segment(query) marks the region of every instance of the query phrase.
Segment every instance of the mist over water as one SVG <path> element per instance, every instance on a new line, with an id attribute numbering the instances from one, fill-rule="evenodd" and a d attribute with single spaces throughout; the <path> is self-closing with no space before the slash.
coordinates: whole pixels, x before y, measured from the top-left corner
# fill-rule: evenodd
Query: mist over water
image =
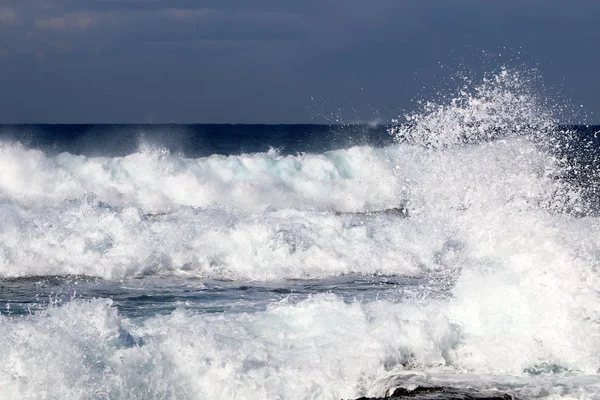
<path id="1" fill-rule="evenodd" d="M 109 144 L 97 151 L 46 131 L 21 142 L 15 134 L 0 143 L 0 281 L 6 307 L 0 320 L 0 333 L 6 340 L 0 352 L 0 392 L 3 398 L 149 398 L 330 399 L 383 396 L 395 387 L 446 386 L 499 390 L 524 398 L 595 398 L 600 392 L 600 349 L 598 276 L 600 225 L 593 200 L 595 147 L 590 128 L 559 127 L 547 100 L 537 95 L 529 73 L 503 69 L 463 88 L 448 102 L 431 101 L 392 127 L 351 127 L 344 143 L 337 128 L 307 126 L 280 127 L 217 126 L 218 147 L 203 135 L 176 134 L 171 148 L 136 133 L 136 148 L 118 155 Z M 310 137 L 306 149 L 297 144 Z M 247 143 L 263 148 L 244 150 Z"/>

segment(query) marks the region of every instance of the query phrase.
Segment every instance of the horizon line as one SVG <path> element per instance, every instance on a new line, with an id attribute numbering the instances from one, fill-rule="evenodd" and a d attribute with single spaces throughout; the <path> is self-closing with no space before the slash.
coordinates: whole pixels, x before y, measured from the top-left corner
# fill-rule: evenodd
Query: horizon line
<path id="1" fill-rule="evenodd" d="M 214 126 L 218 125 L 229 126 L 289 126 L 293 125 L 300 126 L 368 126 L 375 127 L 395 125 L 401 125 L 391 121 L 387 123 L 379 123 L 375 124 L 371 122 L 330 123 L 300 122 L 274 123 L 237 122 L 28 122 L 8 123 L 0 122 L 0 126 L 17 126 L 40 125 L 107 125 L 121 125 L 126 126 L 141 125 L 154 126 L 169 125 L 190 126 L 199 125 Z M 600 126 L 600 121 L 596 123 L 558 123 L 557 126 L 584 126 L 593 127 Z"/>

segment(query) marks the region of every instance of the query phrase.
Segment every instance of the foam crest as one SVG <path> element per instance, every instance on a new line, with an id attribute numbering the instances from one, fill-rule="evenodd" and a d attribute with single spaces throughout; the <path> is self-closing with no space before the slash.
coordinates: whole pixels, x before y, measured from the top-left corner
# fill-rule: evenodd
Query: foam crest
<path id="1" fill-rule="evenodd" d="M 79 199 L 88 194 L 93 194 L 99 200 L 113 206 L 133 206 L 141 208 L 146 212 L 158 212 L 171 211 L 180 206 L 205 207 L 209 206 L 234 207 L 249 210 L 261 210 L 269 206 L 280 208 L 306 206 L 344 211 L 363 211 L 391 204 L 397 205 L 398 190 L 379 184 L 394 177 L 388 159 L 372 147 L 355 148 L 318 154 L 306 154 L 294 156 L 280 156 L 277 151 L 235 156 L 214 156 L 197 159 L 187 159 L 164 150 L 146 150 L 123 157 L 110 158 L 77 156 L 66 153 L 51 157 L 37 150 L 26 149 L 20 143 L 1 143 L 0 148 L 0 168 L 7 172 L 0 175 L 0 197 L 32 207 L 62 204 L 65 200 Z"/>
<path id="2" fill-rule="evenodd" d="M 125 277 L 161 274 L 180 274 L 222 279 L 279 280 L 289 278 L 314 278 L 353 273 L 408 275 L 441 268 L 437 259 L 446 245 L 487 226 L 465 225 L 463 218 L 483 221 L 488 216 L 499 217 L 492 222 L 502 228 L 502 215 L 509 213 L 535 212 L 556 198 L 562 187 L 551 175 L 548 156 L 524 138 L 508 142 L 487 143 L 473 148 L 454 148 L 442 153 L 405 145 L 397 145 L 382 149 L 356 148 L 327 155 L 283 158 L 277 162 L 270 154 L 256 155 L 243 160 L 247 164 L 259 164 L 252 171 L 266 171 L 266 164 L 275 164 L 290 186 L 273 185 L 268 174 L 260 200 L 252 201 L 252 188 L 258 189 L 257 172 L 247 178 L 247 193 L 221 195 L 224 202 L 251 204 L 251 209 L 221 205 L 199 208 L 179 206 L 170 212 L 149 213 L 136 201 L 145 188 L 131 189 L 132 197 L 124 197 L 128 190 L 121 188 L 113 203 L 99 183 L 91 194 L 81 189 L 81 198 L 63 200 L 55 205 L 45 203 L 32 206 L 13 197 L 0 203 L 0 212 L 4 222 L 0 231 L 0 275 L 13 277 L 43 275 L 83 274 L 113 279 Z M 322 164 L 333 165 L 329 160 L 335 157 L 337 165 L 351 164 L 345 172 L 355 174 L 352 178 L 331 177 Z M 409 217 L 392 213 L 339 213 L 338 209 L 354 211 L 384 210 L 400 206 L 407 208 Z M 202 160 L 223 166 L 243 159 L 231 157 Z M 312 162 L 321 165 L 310 167 L 322 175 L 309 179 L 303 172 Z M 153 175 L 146 188 L 158 189 L 164 183 Z M 163 191 L 172 208 L 175 184 Z M 314 187 L 321 187 L 324 192 L 307 195 Z M 299 208 L 279 208 L 290 203 L 297 204 Z M 301 163 L 291 167 L 283 174 L 284 166 Z M 472 243 L 468 240 L 460 246 L 467 247 Z M 86 166 L 91 161 L 79 158 Z M 236 169 L 227 166 L 227 174 Z M 153 154 L 156 158 L 172 156 Z M 267 201 L 270 192 L 274 202 Z M 185 163 L 190 160 L 170 160 Z"/>

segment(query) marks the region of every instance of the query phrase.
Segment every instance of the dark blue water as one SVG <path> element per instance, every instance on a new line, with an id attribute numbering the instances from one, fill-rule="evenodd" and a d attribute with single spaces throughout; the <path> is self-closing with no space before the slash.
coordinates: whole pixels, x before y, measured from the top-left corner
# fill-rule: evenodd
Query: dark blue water
<path id="1" fill-rule="evenodd" d="M 66 152 L 91 156 L 105 156 L 109 157 L 122 156 L 136 152 L 144 145 L 165 148 L 189 158 L 205 157 L 214 154 L 229 155 L 234 154 L 264 152 L 274 147 L 284 154 L 294 154 L 300 152 L 309 152 L 318 153 L 330 150 L 360 145 L 385 146 L 393 142 L 392 138 L 387 132 L 387 126 L 352 125 L 264 125 L 196 124 L 190 125 L 158 124 L 156 125 L 0 125 L 0 140 L 16 140 L 31 148 L 39 149 L 49 152 Z"/>
<path id="2" fill-rule="evenodd" d="M 17 141 L 29 148 L 42 150 L 51 153 L 65 152 L 90 156 L 118 157 L 134 153 L 144 146 L 163 148 L 189 158 L 205 157 L 214 154 L 228 155 L 263 152 L 273 148 L 285 155 L 305 152 L 318 153 L 355 146 L 385 147 L 394 143 L 394 139 L 388 132 L 391 125 L 317 125 L 303 124 L 281 125 L 213 124 L 155 124 L 151 125 L 137 124 L 46 124 L 26 125 L 0 125 L 0 141 Z M 557 127 L 555 135 L 562 138 L 561 147 L 556 149 L 561 154 L 586 165 L 594 164 L 600 147 L 600 125 L 567 125 Z"/>

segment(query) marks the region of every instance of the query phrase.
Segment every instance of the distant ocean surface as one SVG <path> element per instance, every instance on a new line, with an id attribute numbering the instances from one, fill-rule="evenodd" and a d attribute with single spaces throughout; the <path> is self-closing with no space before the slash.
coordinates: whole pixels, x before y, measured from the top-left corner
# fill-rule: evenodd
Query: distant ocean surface
<path id="1" fill-rule="evenodd" d="M 412 398 L 444 398 L 440 391 L 456 390 L 476 396 L 505 396 L 522 399 L 600 399 L 600 221 L 598 202 L 598 126 L 560 126 L 517 73 L 503 72 L 447 102 L 432 102 L 403 121 L 383 126 L 355 125 L 36 125 L 0 126 L 0 399 L 355 399 L 433 388 Z"/>

